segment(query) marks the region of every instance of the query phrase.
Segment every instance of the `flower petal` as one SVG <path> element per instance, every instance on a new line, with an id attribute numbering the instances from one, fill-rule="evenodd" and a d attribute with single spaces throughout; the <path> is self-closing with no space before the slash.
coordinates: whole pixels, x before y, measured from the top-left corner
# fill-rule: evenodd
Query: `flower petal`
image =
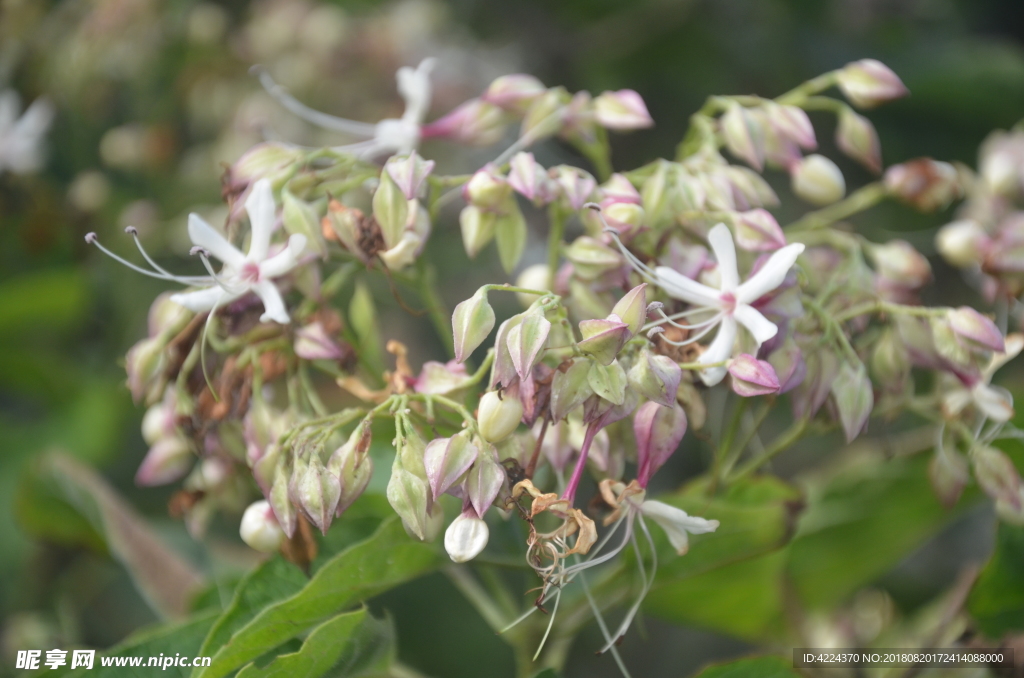
<path id="1" fill-rule="evenodd" d="M 733 315 L 737 321 L 749 330 L 759 345 L 772 338 L 777 334 L 778 328 L 776 324 L 770 321 L 762 314 L 758 310 L 747 304 L 738 304 L 734 310 Z"/>
<path id="2" fill-rule="evenodd" d="M 652 519 L 665 531 L 672 545 L 677 551 L 679 555 L 685 554 L 688 549 L 688 534 L 703 534 L 715 531 L 719 525 L 718 520 L 708 520 L 700 517 L 690 516 L 683 510 L 655 500 L 646 500 L 640 505 L 640 510 L 643 515 Z"/>
<path id="3" fill-rule="evenodd" d="M 750 304 L 781 285 L 786 275 L 805 248 L 804 244 L 796 243 L 775 251 L 761 269 L 737 288 L 737 302 L 741 304 Z"/>
<path id="4" fill-rule="evenodd" d="M 660 266 L 655 269 L 656 281 L 657 285 L 661 287 L 672 297 L 699 306 L 720 307 L 720 291 L 702 284 L 689 278 L 669 267 Z"/>
<path id="5" fill-rule="evenodd" d="M 266 258 L 275 220 L 275 206 L 270 179 L 263 178 L 254 184 L 245 203 L 245 207 L 249 216 L 251 232 L 250 244 L 247 256 L 250 261 L 261 262 Z"/>
<path id="6" fill-rule="evenodd" d="M 246 260 L 245 256 L 218 232 L 198 215 L 193 213 L 189 215 L 188 229 L 189 237 L 194 244 L 205 249 L 225 264 L 236 270 L 242 268 Z"/>
<path id="7" fill-rule="evenodd" d="M 1008 421 L 1014 416 L 1013 399 L 1011 394 L 1005 389 L 991 386 L 982 382 L 976 385 L 972 390 L 972 396 L 975 404 L 979 411 L 991 420 L 1001 423 Z"/>
<path id="8" fill-rule="evenodd" d="M 279 291 L 272 281 L 268 280 L 263 280 L 253 285 L 252 291 L 258 295 L 263 302 L 266 311 L 260 317 L 261 322 L 273 321 L 282 324 L 288 324 L 290 319 Z"/>
<path id="9" fill-rule="evenodd" d="M 205 312 L 232 300 L 238 297 L 231 297 L 222 287 L 215 286 L 190 292 L 177 293 L 170 296 L 170 300 L 194 312 Z"/>
<path id="10" fill-rule="evenodd" d="M 306 236 L 299 234 L 294 234 L 289 238 L 286 248 L 281 252 L 259 264 L 260 274 L 261 279 L 272 279 L 290 272 L 297 264 L 306 244 Z"/>
<path id="11" fill-rule="evenodd" d="M 739 285 L 739 277 L 735 247 L 731 230 L 723 223 L 719 223 L 711 229 L 708 235 L 708 240 L 717 260 L 722 291 L 735 291 Z"/>
<path id="12" fill-rule="evenodd" d="M 730 316 L 725 316 L 722 320 L 715 338 L 698 360 L 702 364 L 722 362 L 729 358 L 732 352 L 736 336 L 737 327 L 736 320 Z M 713 386 L 721 382 L 727 372 L 727 368 L 722 365 L 701 370 L 700 375 L 706 385 Z"/>

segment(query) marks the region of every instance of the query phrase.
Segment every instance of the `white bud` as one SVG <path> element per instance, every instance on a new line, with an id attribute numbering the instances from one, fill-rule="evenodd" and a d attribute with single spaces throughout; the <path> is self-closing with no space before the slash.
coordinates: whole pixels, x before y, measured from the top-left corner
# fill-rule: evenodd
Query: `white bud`
<path id="1" fill-rule="evenodd" d="M 284 539 L 284 533 L 279 524 L 269 503 L 263 499 L 250 505 L 244 512 L 240 526 L 240 535 L 243 541 L 252 548 L 263 553 L 271 553 L 277 551 Z"/>
<path id="2" fill-rule="evenodd" d="M 485 440 L 491 443 L 497 443 L 503 440 L 513 433 L 519 424 L 523 414 L 523 407 L 518 398 L 507 395 L 503 398 L 495 391 L 488 391 L 480 400 L 477 417 L 480 434 Z"/>
<path id="3" fill-rule="evenodd" d="M 485 547 L 489 538 L 489 530 L 485 520 L 478 518 L 471 509 L 466 513 L 459 515 L 451 524 L 446 531 L 444 541 L 445 548 L 452 561 L 459 563 L 468 561 L 476 557 Z"/>
<path id="4" fill-rule="evenodd" d="M 844 178 L 840 170 L 832 160 L 817 154 L 811 154 L 795 165 L 792 174 L 792 190 L 799 198 L 816 205 L 827 205 L 835 202 L 844 196 L 846 189 Z"/>
<path id="5" fill-rule="evenodd" d="M 989 239 L 983 227 L 976 221 L 971 218 L 950 223 L 941 228 L 936 237 L 936 246 L 938 250 L 947 261 L 956 267 L 965 267 L 980 262 L 984 255 L 985 248 Z"/>

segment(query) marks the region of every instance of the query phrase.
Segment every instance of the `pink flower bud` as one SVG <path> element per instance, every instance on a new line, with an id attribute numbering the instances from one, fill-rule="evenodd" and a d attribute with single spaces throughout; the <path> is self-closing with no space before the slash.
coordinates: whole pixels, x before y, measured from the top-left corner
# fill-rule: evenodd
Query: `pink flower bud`
<path id="1" fill-rule="evenodd" d="M 317 321 L 304 326 L 295 333 L 294 349 L 297 356 L 306 360 L 340 360 L 346 357 L 340 346 L 329 337 L 321 322 Z"/>
<path id="2" fill-rule="evenodd" d="M 624 89 L 615 92 L 609 91 L 604 92 L 594 100 L 594 115 L 599 125 L 608 129 L 619 130 L 630 130 L 651 127 L 654 123 L 641 96 L 633 90 Z"/>
<path id="3" fill-rule="evenodd" d="M 512 157 L 508 179 L 508 183 L 517 192 L 538 205 L 546 204 L 556 197 L 557 187 L 542 166 L 536 162 L 532 153 L 521 152 Z"/>
<path id="4" fill-rule="evenodd" d="M 874 127 L 868 119 L 847 108 L 843 108 L 839 114 L 835 140 L 838 147 L 844 154 L 859 162 L 872 172 L 877 173 L 881 171 L 881 152 L 880 143 Z"/>
<path id="5" fill-rule="evenodd" d="M 821 155 L 811 154 L 804 158 L 791 169 L 792 189 L 795 195 L 812 204 L 822 206 L 833 203 L 839 200 L 845 195 L 846 187 L 842 173 L 833 161 Z"/>
<path id="6" fill-rule="evenodd" d="M 135 477 L 136 485 L 147 487 L 165 485 L 178 480 L 184 476 L 192 466 L 195 459 L 185 439 L 178 435 L 161 437 L 149 450 L 138 470 Z"/>
<path id="7" fill-rule="evenodd" d="M 642 203 L 641 195 L 630 181 L 623 175 L 619 173 L 614 173 L 605 183 L 600 186 L 600 194 L 602 197 L 602 207 L 606 200 L 609 204 L 616 202 L 633 203 L 638 205 Z"/>
<path id="8" fill-rule="evenodd" d="M 631 336 L 639 333 L 646 321 L 647 312 L 646 291 L 647 283 L 643 283 L 633 288 L 616 303 L 612 310 L 612 315 L 616 316 L 628 326 Z"/>
<path id="9" fill-rule="evenodd" d="M 669 408 L 654 402 L 647 402 L 639 407 L 634 418 L 634 432 L 637 445 L 637 480 L 641 487 L 646 488 L 651 478 L 676 450 L 687 429 L 687 419 L 685 411 L 675 402 Z"/>
<path id="10" fill-rule="evenodd" d="M 985 493 L 995 500 L 1003 502 L 1017 510 L 1021 510 L 1021 478 L 1015 466 L 1006 454 L 1001 451 L 986 445 L 979 445 L 971 451 L 971 459 L 976 479 Z"/>
<path id="11" fill-rule="evenodd" d="M 654 354 L 645 348 L 642 349 L 627 375 L 629 385 L 642 396 L 666 407 L 670 407 L 675 403 L 682 375 L 682 370 L 676 362 L 667 356 Z"/>
<path id="12" fill-rule="evenodd" d="M 239 530 L 242 540 L 254 550 L 264 553 L 272 553 L 278 550 L 285 538 L 285 534 L 277 520 L 272 509 L 267 501 L 262 500 L 252 503 L 245 511 L 242 517 Z"/>
<path id="13" fill-rule="evenodd" d="M 596 180 L 588 173 L 575 167 L 560 165 L 550 169 L 549 173 L 556 182 L 562 195 L 573 210 L 579 210 L 585 203 L 589 201 L 596 188 Z"/>
<path id="14" fill-rule="evenodd" d="M 763 168 L 764 160 L 764 134 L 759 121 L 752 111 L 736 103 L 731 103 L 720 119 L 721 130 L 724 137 L 726 146 L 733 155 L 743 160 L 759 171 Z"/>
<path id="15" fill-rule="evenodd" d="M 870 247 L 868 253 L 880 275 L 885 278 L 908 288 L 915 289 L 922 287 L 932 279 L 931 269 L 927 259 L 922 255 L 909 243 L 903 240 L 892 240 L 887 243 Z"/>
<path id="16" fill-rule="evenodd" d="M 519 398 L 508 396 L 502 398 L 497 391 L 488 391 L 480 400 L 477 415 L 477 421 L 480 434 L 488 443 L 499 443 L 513 433 L 518 426 L 523 416 L 523 408 Z"/>
<path id="17" fill-rule="evenodd" d="M 974 309 L 963 305 L 957 309 L 951 309 L 947 314 L 947 318 L 954 333 L 968 344 L 986 350 L 1005 352 L 1005 343 L 1002 334 L 993 322 Z"/>
<path id="18" fill-rule="evenodd" d="M 778 104 L 770 102 L 763 107 L 769 123 L 776 133 L 785 139 L 807 150 L 814 150 L 817 146 L 816 139 L 813 126 L 805 111 L 795 106 Z"/>
<path id="19" fill-rule="evenodd" d="M 531 103 L 547 91 L 544 85 L 535 77 L 523 74 L 513 74 L 499 77 L 492 82 L 482 97 L 483 100 L 510 112 L 523 114 Z"/>
<path id="20" fill-rule="evenodd" d="M 923 212 L 931 212 L 945 208 L 953 200 L 961 196 L 963 192 L 958 172 L 954 166 L 948 163 L 936 161 L 929 158 L 921 158 L 890 167 L 884 175 L 885 185 L 891 194 Z"/>
<path id="21" fill-rule="evenodd" d="M 773 351 L 768 359 L 776 374 L 780 383 L 779 394 L 786 393 L 801 385 L 807 374 L 807 367 L 804 361 L 802 351 L 791 337 L 787 337 L 780 347 Z"/>
<path id="22" fill-rule="evenodd" d="M 464 432 L 449 438 L 436 439 L 427 444 L 424 456 L 424 463 L 433 498 L 436 502 L 442 494 L 455 484 L 477 459 L 478 455 L 478 448 L 470 442 L 468 435 Z"/>
<path id="23" fill-rule="evenodd" d="M 337 476 L 327 470 L 317 454 L 313 454 L 301 477 L 296 483 L 296 497 L 299 507 L 303 513 L 324 535 L 333 520 L 341 495 L 341 485 Z"/>
<path id="24" fill-rule="evenodd" d="M 941 228 L 937 234 L 935 242 L 937 250 L 950 264 L 962 268 L 981 263 L 991 246 L 991 240 L 984 228 L 976 221 L 972 219 L 966 219 L 949 223 Z"/>
<path id="25" fill-rule="evenodd" d="M 424 363 L 420 373 L 412 388 L 418 393 L 437 395 L 448 395 L 456 392 L 465 387 L 470 378 L 464 365 L 454 360 L 444 363 L 436 361 L 428 361 Z"/>
<path id="26" fill-rule="evenodd" d="M 580 350 L 591 356 L 602 365 L 609 365 L 632 335 L 629 326 L 613 314 L 607 318 L 580 321 L 579 326 L 583 339 L 578 344 Z"/>
<path id="27" fill-rule="evenodd" d="M 735 223 L 736 237 L 736 244 L 742 248 L 751 251 L 773 251 L 783 247 L 787 244 L 782 230 L 774 216 L 764 209 L 757 209 L 737 214 Z"/>
<path id="28" fill-rule="evenodd" d="M 730 362 L 728 370 L 732 378 L 731 385 L 734 392 L 743 397 L 750 397 L 778 393 L 780 389 L 780 383 L 772 365 L 766 361 L 759 360 L 748 354 L 741 354 Z"/>
<path id="29" fill-rule="evenodd" d="M 443 138 L 473 146 L 489 146 L 501 140 L 505 129 L 505 114 L 498 106 L 479 99 L 471 99 L 443 117 L 423 126 L 421 132 L 422 139 Z"/>
<path id="30" fill-rule="evenodd" d="M 446 531 L 444 541 L 445 549 L 453 562 L 462 563 L 473 559 L 485 548 L 489 538 L 489 530 L 485 521 L 478 517 L 474 509 L 470 506 L 453 521 Z"/>
<path id="31" fill-rule="evenodd" d="M 493 447 L 482 449 L 476 462 L 467 474 L 465 485 L 466 497 L 478 516 L 483 516 L 495 500 L 507 478 L 504 469 L 498 461 Z M 512 401 L 519 402 L 507 397 L 506 402 Z"/>
<path id="32" fill-rule="evenodd" d="M 462 363 L 484 341 L 494 327 L 495 321 L 495 313 L 488 302 L 486 289 L 481 287 L 471 298 L 457 305 L 452 315 L 455 358 L 457 362 Z"/>
<path id="33" fill-rule="evenodd" d="M 532 311 L 524 314 L 522 321 L 509 330 L 506 340 L 506 344 L 515 369 L 521 380 L 526 380 L 533 367 L 542 356 L 551 328 L 551 324 L 540 311 Z"/>
<path id="34" fill-rule="evenodd" d="M 837 73 L 838 85 L 848 100 L 859 108 L 872 108 L 885 102 L 906 96 L 909 92 L 898 76 L 881 62 L 871 59 L 865 59 L 848 64 Z"/>
<path id="35" fill-rule="evenodd" d="M 424 160 L 415 151 L 406 156 L 394 156 L 388 159 L 384 167 L 407 201 L 420 198 L 422 186 L 436 164 L 433 160 Z"/>
<path id="36" fill-rule="evenodd" d="M 872 387 L 863 364 L 858 362 L 856 366 L 848 362 L 843 364 L 831 385 L 831 390 L 845 435 L 847 443 L 851 442 L 866 428 L 874 403 Z"/>

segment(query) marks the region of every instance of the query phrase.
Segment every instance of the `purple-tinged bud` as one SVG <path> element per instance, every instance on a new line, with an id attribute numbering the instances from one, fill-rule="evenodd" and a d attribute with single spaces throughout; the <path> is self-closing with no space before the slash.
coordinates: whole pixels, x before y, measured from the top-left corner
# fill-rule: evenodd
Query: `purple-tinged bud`
<path id="1" fill-rule="evenodd" d="M 842 173 L 832 160 L 818 154 L 812 154 L 805 157 L 791 169 L 791 186 L 794 194 L 803 200 L 815 205 L 822 206 L 830 204 L 839 200 L 845 195 L 846 187 Z"/>
<path id="2" fill-rule="evenodd" d="M 880 144 L 876 130 L 869 120 L 850 109 L 844 107 L 839 113 L 835 139 L 838 148 L 849 157 L 859 162 L 872 172 L 876 174 L 881 171 L 882 164 Z"/>
<path id="3" fill-rule="evenodd" d="M 421 371 L 413 386 L 414 390 L 418 393 L 433 395 L 448 395 L 456 392 L 464 388 L 470 379 L 470 375 L 466 371 L 465 366 L 454 359 L 446 363 L 441 363 L 437 361 L 428 361 L 423 364 Z"/>
<path id="4" fill-rule="evenodd" d="M 620 350 L 632 336 L 629 326 L 613 314 L 605 319 L 596 319 L 580 321 L 579 326 L 583 339 L 578 344 L 580 350 L 591 356 L 599 363 L 606 366 L 612 363 Z"/>
<path id="5" fill-rule="evenodd" d="M 954 333 L 970 347 L 978 349 L 999 352 L 1005 352 L 1005 342 L 1002 334 L 993 322 L 971 307 L 963 306 L 956 309 L 951 309 L 947 314 L 947 318 Z"/>
<path id="6" fill-rule="evenodd" d="M 941 502 L 947 509 L 955 506 L 970 477 L 968 465 L 963 456 L 954 450 L 948 450 L 941 446 L 936 448 L 935 452 L 929 463 L 928 473 L 933 489 Z"/>
<path id="7" fill-rule="evenodd" d="M 496 212 L 486 210 L 474 205 L 468 205 L 460 212 L 460 227 L 464 245 L 467 255 L 473 259 L 494 237 L 496 224 L 498 216 Z"/>
<path id="8" fill-rule="evenodd" d="M 489 537 L 489 530 L 485 521 L 478 516 L 472 506 L 468 506 L 449 526 L 445 533 L 444 542 L 445 549 L 454 563 L 462 563 L 471 560 L 481 553 L 488 543 Z"/>
<path id="9" fill-rule="evenodd" d="M 435 166 L 435 162 L 431 160 L 425 160 L 414 151 L 407 156 L 393 156 L 386 161 L 384 168 L 407 201 L 417 199 L 421 196 L 423 185 Z"/>
<path id="10" fill-rule="evenodd" d="M 892 166 L 885 172 L 884 179 L 885 186 L 892 195 L 923 212 L 933 212 L 945 208 L 953 200 L 964 195 L 958 171 L 953 165 L 928 158 L 921 158 Z"/>
<path id="11" fill-rule="evenodd" d="M 177 435 L 161 437 L 150 449 L 143 460 L 135 476 L 135 484 L 142 487 L 165 485 L 176 481 L 183 477 L 193 465 L 194 457 L 185 439 Z"/>
<path id="12" fill-rule="evenodd" d="M 776 104 L 770 101 L 763 106 L 768 122 L 777 133 L 787 140 L 807 150 L 813 150 L 817 148 L 817 144 L 814 129 L 809 118 L 804 110 L 796 106 Z"/>
<path id="13" fill-rule="evenodd" d="M 297 498 L 299 502 L 299 506 L 305 516 L 324 534 L 330 526 L 335 514 L 341 495 L 341 486 L 338 477 L 327 470 L 317 454 L 313 454 L 302 476 L 297 483 Z"/>
<path id="14" fill-rule="evenodd" d="M 486 288 L 481 287 L 471 298 L 462 302 L 456 306 L 452 316 L 455 358 L 457 362 L 462 363 L 487 337 L 495 325 L 495 314 L 488 301 Z"/>
<path id="15" fill-rule="evenodd" d="M 608 129 L 623 131 L 651 127 L 654 123 L 642 98 L 637 92 L 627 89 L 616 91 L 605 91 L 594 100 L 593 104 L 595 117 L 599 125 Z"/>
<path id="16" fill-rule="evenodd" d="M 252 147 L 241 156 L 227 171 L 225 179 L 225 187 L 233 193 L 241 193 L 251 184 L 262 178 L 267 177 L 273 181 L 283 174 L 282 170 L 301 160 L 303 153 L 302 149 L 278 142 L 265 142 Z"/>
<path id="17" fill-rule="evenodd" d="M 478 428 L 482 438 L 491 443 L 498 443 L 505 439 L 515 431 L 523 416 L 523 408 L 519 399 L 510 395 L 502 398 L 497 391 L 489 391 L 482 396 L 479 403 L 477 415 Z"/>
<path id="18" fill-rule="evenodd" d="M 562 195 L 573 210 L 580 210 L 584 204 L 590 200 L 597 186 L 596 181 L 593 176 L 583 170 L 568 165 L 560 165 L 550 169 L 549 173 L 557 184 Z"/>
<path id="19" fill-rule="evenodd" d="M 743 249 L 760 252 L 776 250 L 786 245 L 786 240 L 782 230 L 777 221 L 768 211 L 760 208 L 737 214 L 735 222 L 736 244 Z"/>
<path id="20" fill-rule="evenodd" d="M 644 209 L 639 204 L 632 202 L 622 202 L 605 200 L 602 204 L 602 210 L 601 214 L 608 226 L 619 232 L 620 236 L 625 239 L 631 238 L 637 234 L 644 225 L 645 217 Z M 589 216 L 593 213 L 589 211 L 585 214 Z"/>
<path id="21" fill-rule="evenodd" d="M 295 332 L 294 350 L 297 356 L 306 360 L 340 360 L 346 357 L 340 346 L 329 337 L 322 323 L 318 321 L 304 326 Z"/>
<path id="22" fill-rule="evenodd" d="M 509 185 L 517 192 L 538 205 L 546 204 L 554 200 L 557 195 L 557 187 L 544 168 L 536 162 L 532 153 L 520 152 L 511 158 L 508 179 Z"/>
<path id="23" fill-rule="evenodd" d="M 720 119 L 721 129 L 726 146 L 733 155 L 743 160 L 759 171 L 763 168 L 764 160 L 764 134 L 759 121 L 752 111 L 736 103 L 731 103 Z"/>
<path id="24" fill-rule="evenodd" d="M 767 361 L 758 360 L 749 354 L 742 354 L 731 360 L 728 369 L 731 376 L 731 384 L 733 392 L 743 397 L 751 397 L 778 393 L 781 387 L 773 366 Z"/>
<path id="25" fill-rule="evenodd" d="M 593 364 L 589 359 L 577 359 L 566 370 L 559 369 L 555 371 L 552 382 L 551 403 L 551 414 L 554 421 L 560 421 L 579 406 L 593 394 L 593 390 L 590 386 L 588 376 Z"/>
<path id="26" fill-rule="evenodd" d="M 500 386 L 509 387 L 518 376 L 508 348 L 507 341 L 508 335 L 512 328 L 523 320 L 524 314 L 519 314 L 504 321 L 499 327 L 496 335 L 494 347 L 496 353 L 491 375 L 490 388 L 496 388 Z"/>
<path id="27" fill-rule="evenodd" d="M 544 317 L 543 312 L 537 310 L 525 313 L 521 322 L 517 324 L 509 330 L 506 340 L 506 344 L 515 369 L 521 380 L 526 380 L 537 361 L 542 357 L 551 327 L 551 323 Z"/>
<path id="28" fill-rule="evenodd" d="M 801 349 L 791 337 L 787 337 L 780 347 L 773 351 L 768 358 L 778 378 L 780 385 L 779 393 L 781 394 L 789 392 L 801 384 L 807 376 L 807 367 Z"/>
<path id="29" fill-rule="evenodd" d="M 373 215 L 380 227 L 386 249 L 391 249 L 397 245 L 409 221 L 409 200 L 405 196 L 402 190 L 387 171 L 381 171 L 379 183 L 372 200 Z"/>
<path id="30" fill-rule="evenodd" d="M 514 74 L 499 77 L 492 82 L 482 97 L 484 101 L 511 112 L 522 114 L 527 110 L 532 102 L 547 91 L 544 85 L 535 77 L 523 74 Z"/>
<path id="31" fill-rule="evenodd" d="M 843 364 L 831 385 L 831 390 L 845 435 L 847 443 L 851 442 L 866 428 L 874 403 L 872 386 L 864 365 L 858 362 L 855 366 L 848 362 Z"/>
<path id="32" fill-rule="evenodd" d="M 995 500 L 1007 504 L 1017 510 L 1021 510 L 1021 478 L 1014 464 L 1006 454 L 999 450 L 986 445 L 979 445 L 971 451 L 971 460 L 975 476 L 979 484 L 985 493 Z"/>
<path id="33" fill-rule="evenodd" d="M 449 438 L 436 439 L 427 444 L 424 457 L 424 463 L 434 502 L 462 477 L 478 458 L 478 449 L 470 440 L 466 431 Z"/>
<path id="34" fill-rule="evenodd" d="M 293 537 L 297 526 L 298 516 L 294 505 L 291 499 L 289 489 L 290 480 L 284 456 L 278 456 L 277 466 L 273 474 L 273 480 L 269 493 L 268 499 L 278 523 L 289 538 Z"/>
<path id="35" fill-rule="evenodd" d="M 642 283 L 632 289 L 616 303 L 612 310 L 612 314 L 616 316 L 628 326 L 631 336 L 635 335 L 640 332 L 646 321 L 647 314 L 646 307 L 646 291 L 647 283 Z"/>
<path id="36" fill-rule="evenodd" d="M 909 243 L 903 240 L 892 240 L 884 244 L 869 247 L 868 254 L 872 260 L 876 269 L 881 276 L 902 286 L 914 289 L 919 289 L 929 282 L 932 276 L 930 265 L 925 257 L 921 254 Z"/>
<path id="37" fill-rule="evenodd" d="M 595 239 L 588 236 L 581 236 L 566 248 L 565 255 L 567 260 L 573 265 L 576 276 L 584 280 L 593 280 L 608 272 L 622 267 L 624 262 L 621 256 L 618 252 Z"/>
<path id="38" fill-rule="evenodd" d="M 497 167 L 492 164 L 488 164 L 476 172 L 467 183 L 463 190 L 464 198 L 472 205 L 488 210 L 494 210 L 501 206 L 511 194 L 512 188 L 506 179 L 500 173 Z"/>
<path id="39" fill-rule="evenodd" d="M 675 403 L 669 408 L 654 402 L 646 402 L 636 410 L 633 425 L 637 448 L 637 482 L 645 489 L 652 477 L 676 450 L 687 429 L 687 416 L 682 407 Z"/>
<path id="40" fill-rule="evenodd" d="M 507 478 L 504 468 L 498 461 L 493 447 L 488 446 L 481 450 L 476 462 L 468 472 L 465 482 L 465 489 L 466 497 L 478 515 L 483 516 L 495 500 Z M 514 399 L 509 398 L 505 401 Z"/>
<path id="41" fill-rule="evenodd" d="M 641 195 L 634 186 L 623 174 L 615 173 L 605 183 L 600 186 L 600 194 L 602 197 L 602 206 L 605 201 L 616 202 L 622 202 L 638 204 L 642 204 Z"/>
<path id="42" fill-rule="evenodd" d="M 327 471 L 337 477 L 340 484 L 341 492 L 335 511 L 335 517 L 339 516 L 365 491 L 373 472 L 373 462 L 368 452 L 372 441 L 372 433 L 370 423 L 364 420 L 353 431 L 346 442 L 334 452 L 328 461 Z"/>
<path id="43" fill-rule="evenodd" d="M 489 146 L 501 140 L 505 129 L 505 115 L 501 108 L 480 99 L 471 99 L 443 117 L 423 126 L 421 130 L 421 139 L 442 138 L 473 146 Z"/>
<path id="44" fill-rule="evenodd" d="M 837 73 L 838 84 L 843 93 L 850 102 L 860 108 L 872 108 L 888 101 L 906 96 L 909 92 L 898 76 L 890 69 L 879 61 L 872 59 L 864 59 L 848 64 Z"/>
<path id="45" fill-rule="evenodd" d="M 794 418 L 813 417 L 825 402 L 830 394 L 831 388 L 840 367 L 838 358 L 833 352 L 826 350 L 818 350 L 805 356 L 807 376 L 793 392 L 792 403 Z"/>
<path id="46" fill-rule="evenodd" d="M 955 365 L 966 366 L 971 362 L 971 352 L 954 331 L 948 317 L 930 317 L 929 322 L 934 348 L 939 356 Z"/>
<path id="47" fill-rule="evenodd" d="M 938 251 L 948 262 L 954 266 L 962 268 L 980 263 L 985 257 L 991 246 L 991 239 L 983 227 L 976 221 L 972 219 L 966 219 L 949 223 L 941 228 L 936 236 L 935 244 Z"/>
<path id="48" fill-rule="evenodd" d="M 525 114 L 520 130 L 520 138 L 535 142 L 553 135 L 560 131 L 565 123 L 568 112 L 567 106 L 570 102 L 570 96 L 564 88 L 559 87 L 548 90 L 532 100 Z"/>
<path id="49" fill-rule="evenodd" d="M 277 520 L 269 503 L 263 499 L 253 503 L 247 507 L 242 517 L 239 530 L 242 540 L 253 549 L 262 553 L 272 553 L 277 551 L 285 538 L 285 534 Z"/>
<path id="50" fill-rule="evenodd" d="M 151 305 L 148 314 L 148 333 L 151 338 L 161 335 L 171 336 L 183 329 L 191 318 L 193 314 L 179 304 L 171 300 L 172 293 L 167 292 L 158 295 Z"/>
<path id="51" fill-rule="evenodd" d="M 627 374 L 628 384 L 641 396 L 669 408 L 675 403 L 682 375 L 682 371 L 678 364 L 670 358 L 664 355 L 652 354 L 647 348 L 643 348 Z"/>

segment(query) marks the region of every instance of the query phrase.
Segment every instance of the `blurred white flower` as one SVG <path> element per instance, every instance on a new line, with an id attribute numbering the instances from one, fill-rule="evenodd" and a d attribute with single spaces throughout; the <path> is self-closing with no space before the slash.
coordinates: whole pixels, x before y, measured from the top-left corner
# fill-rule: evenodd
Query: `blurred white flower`
<path id="1" fill-rule="evenodd" d="M 52 122 L 55 112 L 53 106 L 45 99 L 41 98 L 34 101 L 19 117 L 20 96 L 14 90 L 5 90 L 0 93 L 0 171 L 9 170 L 17 174 L 25 174 L 37 171 L 43 166 L 43 147 L 44 137 Z"/>

